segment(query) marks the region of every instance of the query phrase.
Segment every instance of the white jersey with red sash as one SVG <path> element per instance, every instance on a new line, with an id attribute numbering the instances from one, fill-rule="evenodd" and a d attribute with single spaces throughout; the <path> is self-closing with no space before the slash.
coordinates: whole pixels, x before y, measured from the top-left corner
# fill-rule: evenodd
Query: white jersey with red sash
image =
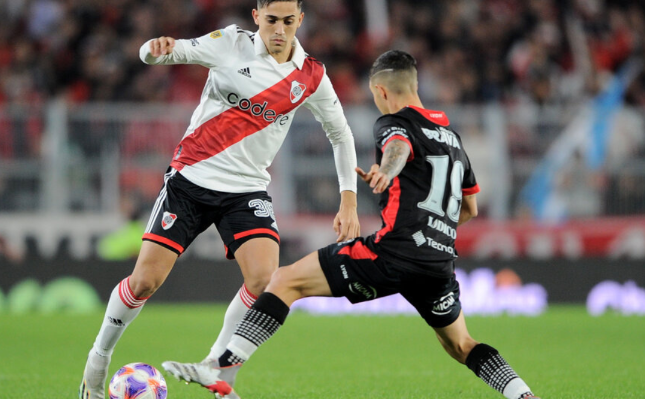
<path id="1" fill-rule="evenodd" d="M 352 134 L 340 104 L 322 63 L 307 55 L 295 38 L 292 60 L 279 65 L 269 53 L 259 35 L 233 25 L 192 40 L 177 40 L 172 53 L 156 58 L 151 56 L 148 42 L 141 47 L 141 59 L 148 64 L 198 64 L 209 68 L 209 74 L 199 105 L 193 114 L 190 125 L 175 151 L 171 165 L 194 184 L 213 190 L 235 193 L 266 190 L 271 178 L 267 170 L 284 140 L 298 108 L 303 105 L 310 109 L 325 131 L 333 146 L 339 177 L 340 190 L 356 191 L 356 178 L 353 169 L 356 163 Z"/>

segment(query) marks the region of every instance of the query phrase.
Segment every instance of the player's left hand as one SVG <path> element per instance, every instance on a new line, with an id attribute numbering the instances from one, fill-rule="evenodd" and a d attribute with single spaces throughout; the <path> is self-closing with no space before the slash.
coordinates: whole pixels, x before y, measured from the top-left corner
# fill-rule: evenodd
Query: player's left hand
<path id="1" fill-rule="evenodd" d="M 338 237 L 336 242 L 341 242 L 356 238 L 356 237 L 360 236 L 360 225 L 357 212 L 356 194 L 350 191 L 343 191 L 341 194 L 342 197 L 339 211 L 336 216 L 333 223 L 333 227 Z"/>

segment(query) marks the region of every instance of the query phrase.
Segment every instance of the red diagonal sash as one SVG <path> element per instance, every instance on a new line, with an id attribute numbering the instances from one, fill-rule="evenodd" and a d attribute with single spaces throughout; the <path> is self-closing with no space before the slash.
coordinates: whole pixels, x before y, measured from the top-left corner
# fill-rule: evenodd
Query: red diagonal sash
<path id="1" fill-rule="evenodd" d="M 292 111 L 308 97 L 316 91 L 322 79 L 324 72 L 322 65 L 313 58 L 306 58 L 302 69 L 297 69 L 284 79 L 251 98 L 250 103 L 258 106 L 248 107 L 249 103 L 244 100 L 239 99 L 238 105 L 212 118 L 200 126 L 191 134 L 183 138 L 176 149 L 171 166 L 178 170 L 187 165 L 192 165 L 216 155 L 232 145 L 239 142 L 245 138 L 262 130 L 272 123 L 279 123 L 283 116 Z M 299 100 L 293 103 L 291 93 L 293 80 L 306 85 L 306 91 Z M 263 110 L 264 115 L 253 115 L 252 110 L 259 111 L 266 101 L 266 105 Z M 244 110 L 240 108 L 249 108 Z"/>

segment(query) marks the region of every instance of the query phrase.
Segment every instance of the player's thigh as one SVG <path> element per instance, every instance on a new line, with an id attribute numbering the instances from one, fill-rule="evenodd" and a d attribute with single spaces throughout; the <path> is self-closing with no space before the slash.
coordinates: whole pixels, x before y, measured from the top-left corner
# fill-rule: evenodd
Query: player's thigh
<path id="1" fill-rule="evenodd" d="M 257 237 L 244 242 L 235 253 L 235 257 L 241 269 L 247 288 L 252 294 L 257 295 L 261 294 L 268 283 L 274 271 L 278 268 L 279 260 L 279 248 L 278 244 L 275 240 L 264 237 Z"/>
<path id="2" fill-rule="evenodd" d="M 221 214 L 215 223 L 226 249 L 226 255 L 228 259 L 239 259 L 238 251 L 248 242 L 260 238 L 265 238 L 275 241 L 278 245 L 280 241 L 278 227 L 273 210 L 272 199 L 264 190 L 250 193 L 232 193 L 226 194 L 224 199 Z M 271 260 L 278 263 L 278 258 L 276 254 Z"/>
<path id="3" fill-rule="evenodd" d="M 180 255 L 184 252 L 197 236 L 216 221 L 220 194 L 196 185 L 188 180 L 172 168 L 164 177 L 164 184 L 154 205 L 143 237 L 144 241 L 151 241 Z"/>
<path id="4" fill-rule="evenodd" d="M 151 241 L 143 241 L 139 255 L 132 274 L 130 278 L 130 286 L 136 296 L 149 296 L 159 287 L 163 284 L 173 267 L 177 259 L 178 255 L 172 251 Z"/>
<path id="5" fill-rule="evenodd" d="M 454 275 L 449 277 L 441 278 L 415 273 L 406 276 L 405 281 L 404 288 L 401 292 L 402 296 L 413 306 L 430 326 L 436 329 L 446 327 L 454 323 L 459 317 L 461 310 L 460 293 L 459 284 Z"/>
<path id="6" fill-rule="evenodd" d="M 291 265 L 279 268 L 273 275 L 269 284 L 267 291 L 272 293 L 279 297 L 290 306 L 295 301 L 301 298 L 315 296 L 332 296 L 331 288 L 323 271 L 320 264 L 318 252 L 313 252 Z"/>
<path id="7" fill-rule="evenodd" d="M 367 247 L 362 236 L 353 240 L 328 246 L 318 251 L 318 258 L 323 272 L 329 285 L 333 297 L 345 297 L 353 304 L 373 300 L 377 298 L 388 296 L 399 292 L 402 273 L 397 268 L 380 258 Z"/>

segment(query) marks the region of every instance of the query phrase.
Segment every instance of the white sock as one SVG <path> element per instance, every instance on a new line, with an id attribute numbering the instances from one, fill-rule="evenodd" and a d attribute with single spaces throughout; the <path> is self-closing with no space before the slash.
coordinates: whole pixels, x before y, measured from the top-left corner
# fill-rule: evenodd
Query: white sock
<path id="1" fill-rule="evenodd" d="M 129 285 L 129 276 L 118 284 L 111 293 L 102 325 L 94 343 L 93 348 L 95 353 L 101 356 L 111 356 L 118 341 L 128 325 L 136 318 L 148 298 L 139 298 L 134 295 Z"/>
<path id="2" fill-rule="evenodd" d="M 213 345 L 209 354 L 206 358 L 206 360 L 216 360 L 226 351 L 226 347 L 232 337 L 237 325 L 243 318 L 246 313 L 251 307 L 257 298 L 258 297 L 254 295 L 247 289 L 246 285 L 243 285 L 238 292 L 228 307 L 224 319 L 223 326 L 217 339 Z"/>
<path id="3" fill-rule="evenodd" d="M 520 399 L 522 395 L 532 391 L 530 389 L 527 385 L 520 377 L 512 379 L 503 390 L 503 394 L 506 398 L 511 399 Z"/>

